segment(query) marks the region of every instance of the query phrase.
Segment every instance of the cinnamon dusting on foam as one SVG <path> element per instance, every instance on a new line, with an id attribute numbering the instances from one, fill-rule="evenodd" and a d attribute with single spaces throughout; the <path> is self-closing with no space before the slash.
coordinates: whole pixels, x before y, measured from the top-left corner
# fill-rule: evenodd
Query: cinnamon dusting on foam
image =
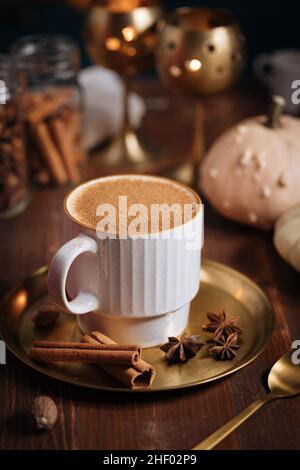
<path id="1" fill-rule="evenodd" d="M 127 227 L 123 227 L 119 226 L 119 196 L 126 196 L 128 209 L 134 204 L 143 204 L 147 208 L 149 216 L 147 229 L 141 225 L 139 233 L 151 233 L 155 231 L 151 222 L 151 206 L 154 204 L 166 204 L 171 207 L 174 204 L 180 205 L 182 209 L 182 217 L 175 216 L 170 210 L 170 229 L 187 222 L 195 215 L 199 201 L 195 193 L 189 188 L 175 182 L 169 180 L 157 177 L 139 176 L 116 176 L 97 180 L 81 186 L 74 190 L 68 197 L 66 203 L 67 210 L 72 217 L 81 224 L 95 231 L 101 218 L 97 214 L 97 209 L 100 205 L 107 204 L 114 206 L 116 213 L 116 234 L 128 227 L 138 214 L 134 216 L 128 215 L 124 222 Z M 165 229 L 162 218 L 160 214 L 154 225 L 161 231 Z M 192 210 L 185 213 L 184 207 L 189 204 Z"/>

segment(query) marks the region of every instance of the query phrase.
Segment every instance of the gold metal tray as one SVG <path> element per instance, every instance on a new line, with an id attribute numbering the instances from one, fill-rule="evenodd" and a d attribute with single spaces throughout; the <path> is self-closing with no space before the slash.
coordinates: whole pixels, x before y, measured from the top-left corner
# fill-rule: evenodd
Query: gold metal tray
<path id="1" fill-rule="evenodd" d="M 163 359 L 164 354 L 158 347 L 143 350 L 143 358 L 155 367 L 157 374 L 151 390 L 145 391 L 164 391 L 189 387 L 216 380 L 234 372 L 250 363 L 261 353 L 271 337 L 274 323 L 274 311 L 269 301 L 261 289 L 248 278 L 236 271 L 216 262 L 204 260 L 202 264 L 200 291 L 192 303 L 190 319 L 187 331 L 193 334 L 200 333 L 204 340 L 209 336 L 201 331 L 201 324 L 205 321 L 207 309 L 217 310 L 223 309 L 240 317 L 240 324 L 244 330 L 241 347 L 236 358 L 231 361 L 216 361 L 209 357 L 205 348 L 194 358 L 187 363 L 170 365 Z M 64 312 L 55 326 L 44 328 L 36 328 L 30 318 L 32 310 L 49 300 L 47 296 L 47 266 L 36 271 L 31 276 L 10 292 L 0 305 L 0 333 L 10 351 L 29 366 L 51 377 L 74 384 L 101 390 L 136 393 L 142 390 L 129 390 L 95 366 L 76 364 L 57 364 L 41 365 L 33 362 L 26 356 L 33 340 L 40 339 L 67 341 L 78 341 L 82 335 L 78 327 L 75 316 Z"/>

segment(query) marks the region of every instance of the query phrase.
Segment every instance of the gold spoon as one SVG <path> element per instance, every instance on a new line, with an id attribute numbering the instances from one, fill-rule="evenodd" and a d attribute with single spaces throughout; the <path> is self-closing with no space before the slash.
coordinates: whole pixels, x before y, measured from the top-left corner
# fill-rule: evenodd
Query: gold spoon
<path id="1" fill-rule="evenodd" d="M 292 356 L 297 352 L 289 351 L 276 362 L 270 371 L 268 378 L 268 384 L 270 391 L 265 397 L 257 400 L 246 408 L 246 409 L 204 440 L 199 444 L 195 446 L 192 450 L 211 450 L 251 416 L 261 407 L 265 404 L 275 399 L 292 397 L 300 393 L 300 365 L 296 365 L 296 361 L 292 362 Z"/>

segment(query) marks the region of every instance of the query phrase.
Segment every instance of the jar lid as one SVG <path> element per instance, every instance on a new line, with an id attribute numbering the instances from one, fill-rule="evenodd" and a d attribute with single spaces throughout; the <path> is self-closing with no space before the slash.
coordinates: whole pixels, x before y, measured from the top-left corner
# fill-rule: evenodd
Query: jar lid
<path id="1" fill-rule="evenodd" d="M 23 37 L 14 42 L 11 48 L 11 53 L 18 69 L 23 69 L 29 74 L 35 74 L 47 78 L 55 77 L 62 79 L 67 79 L 74 75 L 79 69 L 80 62 L 79 55 L 79 51 L 75 41 L 66 36 L 53 34 L 36 34 Z"/>

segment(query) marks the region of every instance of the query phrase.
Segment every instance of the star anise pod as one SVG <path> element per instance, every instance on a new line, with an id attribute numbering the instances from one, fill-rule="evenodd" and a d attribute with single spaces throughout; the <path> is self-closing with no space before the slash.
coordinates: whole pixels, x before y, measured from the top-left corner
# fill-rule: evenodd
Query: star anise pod
<path id="1" fill-rule="evenodd" d="M 200 335 L 194 335 L 190 336 L 186 333 L 184 333 L 179 340 L 175 337 L 169 337 L 167 343 L 160 347 L 162 351 L 166 352 L 165 358 L 169 361 L 174 363 L 179 362 L 185 362 L 196 355 L 203 345 L 203 343 L 200 339 Z"/>
<path id="2" fill-rule="evenodd" d="M 243 331 L 235 324 L 238 322 L 238 318 L 234 316 L 227 316 L 225 310 L 222 310 L 219 314 L 209 311 L 207 313 L 208 322 L 202 325 L 202 328 L 204 331 L 213 333 L 213 339 L 214 341 L 218 340 L 221 336 L 227 337 L 233 333 L 237 333 L 237 335 L 242 335 Z"/>
<path id="3" fill-rule="evenodd" d="M 214 342 L 216 344 L 209 349 L 209 354 L 220 360 L 230 360 L 237 356 L 235 351 L 239 349 L 239 344 L 237 344 L 238 340 L 238 334 L 235 332 L 229 335 L 228 337 L 222 336 Z"/>

